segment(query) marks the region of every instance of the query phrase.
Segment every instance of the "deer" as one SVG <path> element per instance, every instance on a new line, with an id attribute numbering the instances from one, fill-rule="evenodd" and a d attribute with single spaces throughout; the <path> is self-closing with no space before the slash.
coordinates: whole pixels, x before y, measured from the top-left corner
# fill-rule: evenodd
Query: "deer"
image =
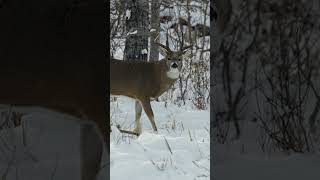
<path id="1" fill-rule="evenodd" d="M 173 51 L 168 47 L 162 44 L 154 42 L 159 46 L 164 58 L 158 61 L 152 61 L 148 62 L 144 61 L 125 61 L 111 58 L 110 63 L 110 94 L 116 96 L 126 96 L 135 99 L 135 126 L 133 130 L 129 131 L 118 128 L 120 132 L 127 133 L 139 136 L 142 132 L 141 124 L 140 120 L 142 111 L 143 108 L 147 116 L 155 133 L 158 131 L 155 121 L 153 112 L 150 101 L 157 98 L 170 88 L 178 79 L 182 68 L 182 56 L 192 45 L 181 48 L 179 51 Z"/>
<path id="2" fill-rule="evenodd" d="M 7 2 L 1 11 L 0 20 L 4 28 L 0 28 L 0 104 L 11 105 L 15 107 L 36 107 L 66 115 L 61 118 L 65 121 L 75 121 L 80 127 L 80 170 L 79 174 L 81 180 L 92 180 L 96 178 L 101 168 L 102 154 L 105 148 L 110 154 L 109 145 L 109 139 L 110 131 L 106 114 L 107 80 L 108 64 L 105 57 L 105 42 L 104 37 L 105 31 L 103 2 L 97 0 L 85 2 L 75 6 L 76 1 L 70 0 L 50 0 L 47 4 L 40 0 L 34 0 L 30 2 Z"/>

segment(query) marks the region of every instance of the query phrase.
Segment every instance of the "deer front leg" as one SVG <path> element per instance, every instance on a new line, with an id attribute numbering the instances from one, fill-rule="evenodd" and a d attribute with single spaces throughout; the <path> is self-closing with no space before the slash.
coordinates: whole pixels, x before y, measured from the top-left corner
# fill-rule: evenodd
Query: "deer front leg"
<path id="1" fill-rule="evenodd" d="M 156 124 L 154 120 L 154 116 L 151 106 L 150 102 L 150 98 L 146 98 L 141 100 L 140 100 L 144 110 L 148 117 L 151 123 L 152 127 L 155 132 L 157 132 L 157 129 Z"/>
<path id="2" fill-rule="evenodd" d="M 135 129 L 132 131 L 138 135 L 140 135 L 142 131 L 141 128 L 141 124 L 140 120 L 142 111 L 142 107 L 139 101 L 137 99 L 135 102 Z"/>

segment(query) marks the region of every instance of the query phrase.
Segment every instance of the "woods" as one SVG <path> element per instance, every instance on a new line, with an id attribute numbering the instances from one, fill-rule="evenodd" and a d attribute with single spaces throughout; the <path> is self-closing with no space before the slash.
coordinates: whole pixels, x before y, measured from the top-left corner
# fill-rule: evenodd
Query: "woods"
<path id="1" fill-rule="evenodd" d="M 111 155 L 110 160 L 110 177 L 114 180 L 123 180 L 128 176 L 143 180 L 156 179 L 178 180 L 183 179 L 210 179 L 210 150 L 209 146 L 210 140 L 209 116 L 210 102 L 210 66 L 210 2 L 195 0 L 169 1 L 165 0 L 159 1 L 151 0 L 131 1 L 121 1 L 113 0 L 111 2 L 110 17 L 111 31 L 110 35 L 111 53 L 110 69 L 111 83 L 110 116 L 112 132 L 110 136 Z M 194 171 L 189 171 L 190 167 Z"/>
<path id="2" fill-rule="evenodd" d="M 224 32 L 216 35 L 216 39 L 220 40 L 220 44 L 216 47 L 213 56 L 214 64 L 211 70 L 214 79 L 213 94 L 213 106 L 212 123 L 214 127 L 215 136 L 220 144 L 235 138 L 240 138 L 243 130 L 248 122 L 254 122 L 261 131 L 260 143 L 262 151 L 311 152 L 318 151 L 319 143 L 319 53 L 319 26 L 318 1 L 293 1 L 289 0 L 277 1 L 270 1 L 258 0 L 256 1 L 242 1 L 238 3 L 233 2 L 231 17 Z"/>
<path id="3" fill-rule="evenodd" d="M 111 50 L 110 55 L 118 59 L 126 59 L 129 52 L 134 50 L 138 55 L 139 59 L 147 60 L 151 61 L 158 60 L 159 54 L 159 48 L 152 42 L 159 42 L 169 47 L 174 50 L 179 50 L 179 48 L 193 44 L 193 50 L 184 56 L 183 67 L 183 72 L 177 84 L 169 91 L 166 96 L 161 97 L 163 101 L 170 99 L 176 103 L 182 105 L 186 103 L 189 98 L 198 109 L 207 109 L 209 104 L 209 83 L 210 79 L 209 70 L 209 26 L 210 21 L 209 16 L 210 4 L 206 1 L 189 1 L 150 1 L 150 6 L 143 5 L 142 8 L 144 11 L 135 11 L 130 10 L 131 6 L 121 1 L 111 1 L 111 20 L 110 18 L 111 30 L 110 38 L 111 44 Z M 131 18 L 140 18 L 142 13 L 151 8 L 150 18 L 145 14 L 138 21 Z M 134 28 L 128 27 L 128 24 L 135 24 Z M 143 4 L 143 1 L 134 1 L 138 4 Z M 158 17 L 157 8 L 161 16 Z M 136 59 L 138 57 L 132 57 L 130 60 Z M 136 12 L 141 14 L 136 16 Z M 150 45 L 150 49 L 147 49 L 148 45 Z M 144 40 L 147 36 L 148 41 Z"/>

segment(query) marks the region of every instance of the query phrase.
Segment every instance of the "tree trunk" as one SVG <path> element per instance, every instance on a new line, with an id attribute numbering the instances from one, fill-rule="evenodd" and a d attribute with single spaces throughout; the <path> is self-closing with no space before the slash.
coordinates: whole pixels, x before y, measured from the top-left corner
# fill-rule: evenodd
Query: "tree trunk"
<path id="1" fill-rule="evenodd" d="M 149 32 L 148 27 L 149 21 L 148 16 L 149 4 L 147 0 L 128 0 L 127 2 L 126 15 L 126 26 L 127 36 L 125 44 L 124 56 L 124 60 L 138 60 L 147 61 L 148 55 L 148 38 Z"/>
<path id="2" fill-rule="evenodd" d="M 151 16 L 151 24 L 150 43 L 150 56 L 149 61 L 157 61 L 159 58 L 159 46 L 154 43 L 155 42 L 159 42 L 160 36 L 160 1 L 156 0 L 152 0 L 151 5 L 151 12 L 150 10 Z"/>

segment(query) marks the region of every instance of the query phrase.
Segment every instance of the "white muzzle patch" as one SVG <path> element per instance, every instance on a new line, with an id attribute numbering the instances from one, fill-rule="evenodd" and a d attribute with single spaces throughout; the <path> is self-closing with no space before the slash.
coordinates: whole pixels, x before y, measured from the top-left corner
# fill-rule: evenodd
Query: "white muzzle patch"
<path id="1" fill-rule="evenodd" d="M 167 72 L 167 76 L 172 79 L 177 79 L 178 78 L 180 73 L 178 69 L 176 68 L 169 68 L 171 69 Z"/>

